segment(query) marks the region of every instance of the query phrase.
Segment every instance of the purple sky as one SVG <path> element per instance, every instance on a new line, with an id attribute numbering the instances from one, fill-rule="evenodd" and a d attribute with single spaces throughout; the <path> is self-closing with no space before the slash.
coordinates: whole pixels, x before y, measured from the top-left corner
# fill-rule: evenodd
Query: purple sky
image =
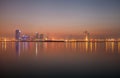
<path id="1" fill-rule="evenodd" d="M 34 34 L 35 32 L 52 34 L 53 35 L 63 35 L 67 36 L 73 34 L 71 35 L 75 35 L 84 34 L 82 33 L 86 30 L 90 32 L 91 34 L 96 35 L 107 35 L 111 37 L 120 37 L 120 1 L 118 0 L 0 0 L 0 36 L 5 36 L 7 37 L 12 36 L 13 38 L 14 34 L 16 28 L 21 29 L 23 33 L 30 33 Z"/>

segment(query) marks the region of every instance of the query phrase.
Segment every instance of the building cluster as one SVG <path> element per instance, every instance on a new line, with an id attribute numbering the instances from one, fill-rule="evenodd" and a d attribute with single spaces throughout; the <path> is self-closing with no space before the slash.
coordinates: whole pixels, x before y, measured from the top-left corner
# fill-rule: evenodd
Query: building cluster
<path id="1" fill-rule="evenodd" d="M 46 40 L 47 38 L 48 37 L 43 34 L 39 34 L 37 31 L 34 36 L 26 35 L 27 34 L 22 34 L 20 30 L 18 28 L 15 32 L 15 40 L 26 41 L 33 40 L 37 40 L 35 41 L 40 40 Z"/>
<path id="2" fill-rule="evenodd" d="M 47 36 L 44 34 L 39 34 L 37 31 L 35 34 L 35 40 L 39 40 L 37 41 L 42 40 L 47 40 Z"/>
<path id="3" fill-rule="evenodd" d="M 76 41 L 94 41 L 92 42 L 97 41 L 120 41 L 120 38 L 116 39 L 115 38 L 111 38 L 99 39 L 100 38 L 97 39 L 93 38 L 95 39 L 91 38 L 91 37 L 89 32 L 87 31 L 84 32 L 84 38 L 78 39 L 69 39 L 71 38 L 65 39 L 66 38 L 59 39 L 55 39 L 54 37 L 54 39 L 50 37 L 49 39 L 48 36 L 45 34 L 39 33 L 37 32 L 33 35 L 32 36 L 27 34 L 24 34 L 20 31 L 22 30 L 17 29 L 16 31 L 15 29 L 15 39 L 13 40 L 12 38 L 12 41 L 16 40 L 17 41 L 64 41 L 66 42 L 73 41 L 71 42 Z M 10 41 L 10 39 L 5 38 L 1 38 L 0 41 Z"/>
<path id="4" fill-rule="evenodd" d="M 37 32 L 36 31 L 35 35 L 32 36 L 28 35 L 22 33 L 21 30 L 17 29 L 16 31 L 15 29 L 15 40 L 20 41 L 46 41 L 44 40 L 49 41 L 50 41 L 50 40 L 49 38 L 48 40 L 48 36 L 44 34 L 41 34 Z M 90 36 L 89 32 L 86 31 L 84 32 L 85 34 L 85 41 L 90 41 L 88 40 L 90 40 Z M 66 39 L 68 40 L 64 39 L 61 41 L 65 41 L 63 40 L 68 41 L 77 41 L 77 40 L 73 39 L 75 40 L 71 39 Z M 59 40 L 58 41 L 60 40 L 58 39 L 51 39 L 53 41 Z M 84 40 L 81 40 L 81 41 L 84 41 Z M 78 40 L 79 42 L 80 40 Z"/>

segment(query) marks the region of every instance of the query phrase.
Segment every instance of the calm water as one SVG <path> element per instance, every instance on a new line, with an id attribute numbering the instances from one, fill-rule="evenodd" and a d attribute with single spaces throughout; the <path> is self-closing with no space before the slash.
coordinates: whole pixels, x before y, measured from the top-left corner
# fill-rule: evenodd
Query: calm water
<path id="1" fill-rule="evenodd" d="M 120 42 L 0 42 L 0 70 L 2 74 L 3 77 L 25 77 L 23 76 L 32 77 L 50 75 L 50 76 L 53 75 L 53 76 L 58 75 L 68 75 L 77 76 L 75 75 L 82 76 L 86 76 L 84 75 L 91 76 L 97 75 L 99 76 L 103 75 L 110 76 L 116 76 L 120 74 Z"/>

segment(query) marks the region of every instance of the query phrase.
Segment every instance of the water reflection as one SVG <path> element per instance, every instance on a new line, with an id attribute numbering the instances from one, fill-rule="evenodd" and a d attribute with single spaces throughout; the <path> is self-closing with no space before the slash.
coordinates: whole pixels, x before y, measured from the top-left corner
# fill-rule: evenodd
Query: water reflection
<path id="1" fill-rule="evenodd" d="M 96 52 L 97 50 L 97 42 L 86 42 L 86 52 Z"/>
<path id="2" fill-rule="evenodd" d="M 2 42 L 1 41 L 1 45 L 2 49 L 6 51 L 7 47 L 6 41 Z"/>
<path id="3" fill-rule="evenodd" d="M 95 42 L 95 51 L 96 53 L 97 46 L 97 42 Z"/>
<path id="4" fill-rule="evenodd" d="M 104 70 L 106 75 L 106 69 L 108 73 L 109 69 L 110 69 L 110 74 L 113 73 L 117 73 L 111 71 L 117 71 L 119 72 L 120 63 L 119 62 L 120 58 L 120 54 L 118 54 L 118 52 L 120 53 L 120 42 L 6 42 L 6 46 L 4 42 L 0 42 L 0 52 L 1 68 L 5 72 L 7 73 L 12 72 L 9 74 L 11 77 L 11 74 L 15 73 L 18 75 L 22 75 L 18 73 L 22 73 L 24 76 L 27 73 L 28 76 L 30 76 L 29 74 L 39 75 L 40 73 L 45 74 L 46 74 L 46 73 L 41 73 L 47 71 L 47 74 L 52 71 L 50 70 L 53 70 L 56 74 L 56 71 L 60 71 L 61 73 L 61 67 L 63 71 L 62 71 L 64 74 L 64 71 L 68 73 L 70 69 L 71 74 L 72 73 L 78 73 L 85 72 L 85 74 L 91 72 L 89 71 L 94 71 L 93 74 L 97 72 L 96 71 L 101 71 L 97 73 L 99 73 L 101 74 Z M 6 51 L 4 50 L 5 46 L 6 47 Z M 95 70 L 92 69 L 94 68 Z M 1 49 L 1 45 L 2 47 Z M 74 72 L 71 72 L 72 71 Z"/>
<path id="5" fill-rule="evenodd" d="M 106 42 L 106 52 L 119 53 L 120 53 L 120 42 Z"/>
<path id="6" fill-rule="evenodd" d="M 46 50 L 50 47 L 48 47 L 48 43 L 46 42 L 44 43 L 42 43 L 40 44 L 41 50 L 48 51 Z"/>
<path id="7" fill-rule="evenodd" d="M 110 51 L 114 52 L 114 42 L 106 42 L 106 52 L 110 52 Z"/>
<path id="8" fill-rule="evenodd" d="M 20 56 L 20 42 L 15 42 L 16 52 L 17 55 Z"/>
<path id="9" fill-rule="evenodd" d="M 5 51 L 7 46 L 6 43 L 6 42 L 5 40 L 4 45 Z"/>
<path id="10" fill-rule="evenodd" d="M 35 52 L 37 57 L 38 51 L 38 43 L 36 41 L 36 45 L 35 48 L 36 46 L 36 51 Z"/>
<path id="11" fill-rule="evenodd" d="M 71 43 L 72 47 L 72 49 L 76 49 L 76 42 L 72 42 L 74 43 Z"/>
<path id="12" fill-rule="evenodd" d="M 88 52 L 89 42 L 86 42 L 85 44 L 86 52 Z"/>
<path id="13" fill-rule="evenodd" d="M 15 46 L 17 55 L 21 56 L 20 55 L 20 51 L 22 52 L 30 52 L 28 51 L 33 52 L 35 52 L 36 57 L 41 50 L 41 52 L 43 51 L 47 51 L 45 52 L 52 51 L 50 52 L 54 51 L 59 52 L 57 51 L 62 51 L 77 52 L 85 52 L 89 53 L 90 51 L 90 53 L 97 52 L 101 52 L 116 53 L 120 53 L 120 42 L 107 42 L 103 43 L 91 42 L 70 42 L 58 43 L 54 42 L 56 43 L 52 42 L 54 43 L 44 42 L 34 42 L 36 43 L 32 42 L 33 43 L 29 42 L 15 42 Z M 2 48 L 6 49 L 7 44 L 4 42 L 0 43 L 2 44 Z M 22 48 L 22 51 L 21 50 Z"/>
<path id="14" fill-rule="evenodd" d="M 112 50 L 113 53 L 114 51 L 114 42 L 111 42 Z"/>
<path id="15" fill-rule="evenodd" d="M 1 42 L 2 48 L 3 50 L 4 48 L 4 42 Z"/>
<path id="16" fill-rule="evenodd" d="M 107 41 L 105 45 L 106 45 L 106 51 L 108 51 L 108 46 L 109 48 L 108 43 Z"/>
<path id="17" fill-rule="evenodd" d="M 91 53 L 93 49 L 93 44 L 94 43 L 90 42 L 90 49 Z"/>
<path id="18" fill-rule="evenodd" d="M 23 48 L 24 53 L 26 51 L 28 51 L 28 47 L 29 49 L 28 44 L 30 43 L 26 42 L 22 42 Z"/>
<path id="19" fill-rule="evenodd" d="M 120 42 L 118 42 L 118 51 L 120 54 Z"/>
<path id="20" fill-rule="evenodd" d="M 97 49 L 97 42 L 67 42 L 66 41 L 65 46 L 66 49 L 70 49 L 76 51 L 89 52 L 95 52 Z M 63 44 L 63 46 L 64 46 L 64 45 Z"/>

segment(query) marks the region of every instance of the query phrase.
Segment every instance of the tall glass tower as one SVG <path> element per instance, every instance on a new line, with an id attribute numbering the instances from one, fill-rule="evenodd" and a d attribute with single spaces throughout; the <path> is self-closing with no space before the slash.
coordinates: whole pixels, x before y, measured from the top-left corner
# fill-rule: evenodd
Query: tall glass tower
<path id="1" fill-rule="evenodd" d="M 16 30 L 15 33 L 15 38 L 16 40 L 20 40 L 21 31 L 20 30 Z"/>

